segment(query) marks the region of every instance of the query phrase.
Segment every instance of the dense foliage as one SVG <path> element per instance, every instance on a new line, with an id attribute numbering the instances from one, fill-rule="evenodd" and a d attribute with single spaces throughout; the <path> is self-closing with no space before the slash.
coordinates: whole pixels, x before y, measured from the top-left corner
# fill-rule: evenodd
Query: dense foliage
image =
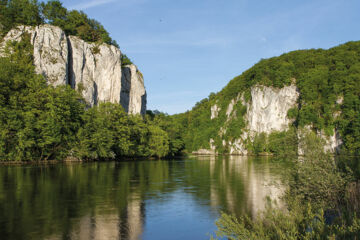
<path id="1" fill-rule="evenodd" d="M 331 157 L 324 154 L 322 150 L 323 144 L 319 138 L 313 133 L 309 133 L 305 138 L 308 155 L 300 161 L 296 161 L 293 169 L 286 180 L 289 187 L 285 194 L 284 198 L 286 201 L 286 209 L 280 209 L 270 203 L 265 211 L 255 218 L 244 216 L 238 219 L 234 216 L 223 213 L 221 217 L 217 222 L 218 229 L 217 233 L 217 237 L 226 237 L 230 239 L 320 239 L 358 239 L 360 236 L 360 220 L 359 215 L 360 193 L 359 189 L 360 183 L 348 168 L 342 168 L 339 160 L 335 160 Z"/>
<path id="2" fill-rule="evenodd" d="M 5 57 L 0 57 L 0 161 L 33 161 L 59 159 L 63 159 L 67 157 L 73 157 L 83 159 L 114 159 L 122 157 L 147 157 L 152 156 L 161 157 L 178 155 L 183 149 L 183 144 L 178 134 L 179 126 L 172 122 L 169 117 L 163 114 L 154 114 L 150 111 L 147 117 L 127 115 L 120 104 L 103 103 L 88 110 L 80 94 L 68 86 L 51 87 L 47 85 L 45 80 L 42 76 L 35 73 L 30 36 L 25 35 L 22 42 L 8 42 L 5 53 Z"/>
<path id="3" fill-rule="evenodd" d="M 239 138 L 246 124 L 244 120 L 246 109 L 239 100 L 234 107 L 235 117 L 227 118 L 226 111 L 231 101 L 238 98 L 242 92 L 246 101 L 251 101 L 250 89 L 257 84 L 279 88 L 289 85 L 294 82 L 297 86 L 300 93 L 297 107 L 289 110 L 288 115 L 295 120 L 293 127 L 298 128 L 311 124 L 314 130 L 324 131 L 326 135 L 331 135 L 335 129 L 339 132 L 344 142 L 344 151 L 353 154 L 360 154 L 360 47 L 360 42 L 348 42 L 348 43 L 326 50 L 321 49 L 299 50 L 268 59 L 263 59 L 239 76 L 230 81 L 228 85 L 217 94 L 211 93 L 209 97 L 197 103 L 192 110 L 174 117 L 184 125 L 185 130 L 183 136 L 187 150 L 191 151 L 209 147 L 209 139 L 213 138 L 219 152 L 228 150 L 222 145 L 223 139 L 227 142 Z M 216 104 L 220 110 L 217 118 L 210 119 L 211 107 Z M 219 134 L 221 129 L 227 129 L 226 134 Z"/>
<path id="4" fill-rule="evenodd" d="M 2 35 L 18 25 L 22 25 L 35 26 L 46 23 L 58 26 L 64 30 L 67 35 L 72 35 L 77 36 L 86 41 L 91 42 L 107 43 L 118 47 L 117 43 L 109 36 L 109 34 L 102 25 L 97 21 L 88 17 L 84 12 L 75 10 L 70 11 L 63 7 L 61 2 L 57 0 L 52 0 L 40 3 L 36 0 L 0 0 L 0 35 Z"/>

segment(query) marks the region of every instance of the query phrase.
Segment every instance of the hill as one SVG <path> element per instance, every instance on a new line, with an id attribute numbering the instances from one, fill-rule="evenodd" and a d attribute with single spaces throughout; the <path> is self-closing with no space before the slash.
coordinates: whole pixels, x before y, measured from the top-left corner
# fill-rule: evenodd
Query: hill
<path id="1" fill-rule="evenodd" d="M 305 150 L 302 143 L 306 134 L 312 132 L 323 140 L 325 150 L 338 153 L 342 151 L 352 154 L 360 154 L 360 42 L 349 42 L 327 50 L 319 49 L 300 50 L 287 53 L 280 56 L 261 60 L 252 67 L 233 79 L 219 92 L 210 94 L 208 98 L 202 100 L 195 105 L 192 110 L 174 117 L 184 128 L 183 137 L 187 151 L 202 153 L 258 154 L 263 153 L 277 154 L 282 153 L 303 154 Z"/>

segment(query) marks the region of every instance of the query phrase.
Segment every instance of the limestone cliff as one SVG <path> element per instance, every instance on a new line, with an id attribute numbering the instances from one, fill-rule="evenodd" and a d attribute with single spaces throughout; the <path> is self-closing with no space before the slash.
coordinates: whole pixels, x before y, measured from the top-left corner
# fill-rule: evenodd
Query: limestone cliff
<path id="1" fill-rule="evenodd" d="M 55 86 L 69 83 L 68 82 L 68 47 L 67 38 L 64 32 L 59 27 L 47 25 L 36 27 L 20 26 L 10 31 L 3 39 L 2 45 L 9 41 L 20 41 L 25 33 L 31 34 L 31 43 L 34 47 L 34 62 L 37 72 L 45 77 L 49 83 Z"/>
<path id="2" fill-rule="evenodd" d="M 246 123 L 246 127 L 242 129 L 242 133 L 239 137 L 229 141 L 222 140 L 222 145 L 228 148 L 228 154 L 247 155 L 249 150 L 246 147 L 246 142 L 253 141 L 255 136 L 262 133 L 269 134 L 275 131 L 281 132 L 286 131 L 294 120 L 288 118 L 288 111 L 292 108 L 297 106 L 300 93 L 299 93 L 295 83 L 292 84 L 281 88 L 277 88 L 257 85 L 252 87 L 250 91 L 251 97 L 249 101 L 245 101 L 244 97 L 244 93 L 239 93 L 237 97 L 229 102 L 225 112 L 227 119 L 224 124 L 220 129 L 219 136 L 223 136 L 228 130 L 228 123 L 234 118 L 236 122 L 237 114 L 235 108 L 237 104 L 241 104 L 246 107 L 246 112 L 243 117 Z M 316 134 L 323 139 L 325 144 L 324 150 L 333 153 L 338 152 L 342 143 L 339 135 L 335 130 L 333 136 L 326 136 L 323 131 Z M 216 150 L 214 144 L 214 139 L 209 140 L 210 149 L 200 149 L 199 151 L 195 151 L 196 154 L 215 154 Z M 211 113 L 211 120 L 217 118 L 219 113 L 220 108 L 216 103 L 210 107 Z M 303 134 L 304 136 L 304 129 L 298 129 L 299 140 Z M 304 154 L 299 144 L 299 155 Z M 307 127 L 305 131 L 311 131 L 311 127 Z"/>
<path id="3" fill-rule="evenodd" d="M 122 93 L 121 103 L 128 112 L 133 114 L 138 113 L 145 114 L 146 110 L 146 92 L 144 87 L 144 82 L 143 77 L 141 73 L 135 65 L 127 65 L 123 67 Z"/>
<path id="4" fill-rule="evenodd" d="M 248 108 L 247 109 L 246 117 L 248 124 L 248 128 L 250 132 L 254 134 L 259 133 L 265 133 L 269 134 L 273 131 L 283 131 L 287 130 L 289 125 L 292 121 L 287 117 L 287 113 L 289 109 L 295 106 L 299 95 L 297 91 L 296 85 L 291 85 L 280 89 L 270 87 L 260 86 L 256 86 L 251 88 L 251 102 L 246 104 Z"/>
<path id="5" fill-rule="evenodd" d="M 2 48 L 7 41 L 18 41 L 22 39 L 23 34 L 27 33 L 31 35 L 31 43 L 34 47 L 34 62 L 37 72 L 43 75 L 49 84 L 54 86 L 68 84 L 73 88 L 81 92 L 88 105 L 93 106 L 100 102 L 105 102 L 120 103 L 128 113 L 135 114 L 144 114 L 146 110 L 146 93 L 143 78 L 135 65 L 122 66 L 121 57 L 121 51 L 116 47 L 106 44 L 88 43 L 75 36 L 66 36 L 63 30 L 58 27 L 49 25 L 43 25 L 35 27 L 20 26 L 10 31 L 3 39 Z"/>

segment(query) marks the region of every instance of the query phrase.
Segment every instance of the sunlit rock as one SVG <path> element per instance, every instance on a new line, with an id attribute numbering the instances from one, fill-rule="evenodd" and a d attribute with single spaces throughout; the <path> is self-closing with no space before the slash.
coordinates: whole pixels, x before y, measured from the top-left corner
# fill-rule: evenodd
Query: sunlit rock
<path id="1" fill-rule="evenodd" d="M 211 106 L 211 119 L 217 118 L 220 110 L 222 110 L 216 105 L 218 104 L 213 104 L 215 105 Z"/>
<path id="2" fill-rule="evenodd" d="M 43 75 L 49 84 L 55 86 L 68 84 L 82 94 L 87 104 L 92 106 L 102 102 L 121 103 L 124 107 L 126 111 L 132 114 L 145 114 L 146 108 L 146 95 L 143 77 L 135 65 L 122 66 L 121 58 L 122 54 L 120 50 L 114 46 L 106 44 L 89 43 L 75 36 L 66 36 L 64 31 L 58 27 L 46 24 L 35 27 L 19 26 L 11 30 L 4 38 L 1 47 L 3 50 L 7 41 L 20 41 L 26 33 L 30 35 L 31 43 L 34 48 L 34 61 L 36 72 Z"/>
<path id="3" fill-rule="evenodd" d="M 288 110 L 296 105 L 299 94 L 295 85 L 290 85 L 279 89 L 271 87 L 261 86 L 256 86 L 251 89 L 251 102 L 248 106 L 246 117 L 248 124 L 247 128 L 253 135 L 259 133 L 264 133 L 268 134 L 274 131 L 286 131 L 292 121 L 292 120 L 287 117 Z"/>

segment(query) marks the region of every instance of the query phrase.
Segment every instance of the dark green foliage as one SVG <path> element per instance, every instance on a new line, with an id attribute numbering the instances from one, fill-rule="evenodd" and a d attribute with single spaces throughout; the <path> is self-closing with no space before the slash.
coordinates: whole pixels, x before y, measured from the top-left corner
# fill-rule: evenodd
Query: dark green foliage
<path id="1" fill-rule="evenodd" d="M 75 149 L 75 156 L 81 159 L 112 159 L 116 157 L 128 155 L 130 144 L 129 136 L 130 132 L 128 124 L 128 119 L 126 114 L 119 104 L 103 103 L 88 110 L 87 110 L 83 116 L 83 122 L 85 123 L 79 130 L 78 135 L 79 143 Z"/>
<path id="2" fill-rule="evenodd" d="M 122 54 L 121 56 L 121 60 L 122 66 L 129 65 L 129 64 L 133 64 L 131 60 L 126 56 L 128 55 Z"/>
<path id="3" fill-rule="evenodd" d="M 167 156 L 169 152 L 169 142 L 168 138 L 167 133 L 158 126 L 154 125 L 151 125 L 148 127 L 149 131 L 149 142 L 148 140 L 149 154 L 152 156 L 156 156 L 159 158 Z"/>
<path id="4" fill-rule="evenodd" d="M 172 156 L 181 155 L 183 150 L 184 150 L 184 142 L 182 138 L 181 132 L 183 131 L 182 125 L 172 116 L 156 111 L 147 111 L 147 123 L 150 125 L 154 125 L 159 127 L 164 131 L 167 133 L 168 139 L 168 151 L 167 155 Z"/>
<path id="5" fill-rule="evenodd" d="M 34 26 L 46 23 L 57 26 L 63 29 L 67 35 L 75 35 L 88 42 L 97 42 L 110 44 L 119 47 L 115 40 L 112 40 L 105 28 L 97 21 L 88 17 L 84 12 L 75 10 L 68 11 L 67 9 L 63 7 L 61 2 L 57 0 L 52 0 L 40 3 L 36 0 L 2 0 L 0 3 L 0 13 L 1 35 L 3 35 L 13 28 L 18 25 L 25 25 Z"/>
<path id="6" fill-rule="evenodd" d="M 298 148 L 297 150 L 298 142 L 296 130 L 295 128 L 291 128 L 287 131 L 281 132 L 272 132 L 268 137 L 267 148 L 269 152 L 274 154 L 280 157 L 289 158 L 295 157 L 297 154 Z"/>
<path id="7" fill-rule="evenodd" d="M 263 153 L 267 152 L 267 137 L 265 133 L 261 133 L 255 136 L 253 141 L 251 142 L 249 141 L 247 148 L 252 154 L 259 155 Z"/>
<path id="8" fill-rule="evenodd" d="M 50 24 L 62 27 L 65 26 L 65 23 L 67 19 L 67 13 L 68 15 L 67 9 L 63 7 L 61 2 L 56 0 L 54 1 L 49 1 L 46 3 L 42 2 L 40 6 L 41 6 L 41 11 L 44 18 L 48 20 L 46 21 Z"/>
<path id="9" fill-rule="evenodd" d="M 217 94 L 213 94 L 208 98 L 201 101 L 190 111 L 177 116 L 184 124 L 186 130 L 183 135 L 187 151 L 191 151 L 208 146 L 209 138 L 214 138 L 218 149 L 223 149 L 222 140 L 231 140 L 239 137 L 245 125 L 243 118 L 245 112 L 239 99 L 241 96 L 247 102 L 251 101 L 250 88 L 256 85 L 261 85 L 279 88 L 295 83 L 299 89 L 300 95 L 298 102 L 298 107 L 289 110 L 288 116 L 295 120 L 294 127 L 302 127 L 306 125 L 312 125 L 314 130 L 323 130 L 326 135 L 331 135 L 336 128 L 344 141 L 344 151 L 354 154 L 360 154 L 360 48 L 360 42 L 348 42 L 348 43 L 326 50 L 321 49 L 299 50 L 268 59 L 263 59 L 239 76 L 231 80 L 228 85 Z M 227 119 L 226 112 L 230 102 L 235 99 L 239 100 L 235 106 L 236 112 L 236 118 Z M 210 120 L 210 109 L 215 103 L 221 109 L 217 118 Z M 227 129 L 225 136 L 218 137 L 221 128 Z M 270 152 L 274 153 L 280 151 L 273 146 Z M 339 100 L 343 99 L 343 104 Z"/>
<path id="10" fill-rule="evenodd" d="M 2 0 L 0 3 L 0 24 L 3 26 L 2 33 L 5 33 L 15 26 L 22 24 L 25 25 L 35 26 L 43 23 L 44 21 L 41 15 L 39 3 L 35 0 Z"/>
<path id="11" fill-rule="evenodd" d="M 54 88 L 47 86 L 44 79 L 40 76 L 35 74 L 34 67 L 32 63 L 31 46 L 28 37 L 24 36 L 25 40 L 18 43 L 10 43 L 13 54 L 0 59 L 0 106 L 1 110 L 0 121 L 1 128 L 0 143 L 0 160 L 41 160 L 62 158 L 66 156 L 70 148 L 76 141 L 75 135 L 81 124 L 81 115 L 84 110 L 83 105 L 79 102 L 80 96 L 69 87 L 65 86 Z"/>
<path id="12" fill-rule="evenodd" d="M 346 240 L 353 239 L 358 239 L 360 230 L 360 219 L 355 216 L 350 219 L 349 223 L 345 222 L 341 222 L 331 225 L 326 224 L 326 220 L 323 211 L 312 208 L 310 204 L 305 207 L 298 203 L 297 207 L 288 213 L 269 207 L 264 211 L 262 216 L 257 219 L 250 219 L 249 217 L 245 216 L 238 219 L 234 216 L 223 213 L 220 218 L 216 223 L 218 230 L 216 234 L 219 239 L 227 238 L 225 239 L 238 240 L 248 239 L 255 240 L 271 240 L 275 239 L 282 240 L 306 240 L 315 239 L 319 240 L 336 239 Z"/>
<path id="13" fill-rule="evenodd" d="M 357 239 L 360 235 L 360 228 L 359 209 L 354 206 L 357 202 L 353 199 L 359 199 L 359 192 L 351 191 L 351 187 L 357 185 L 350 170 L 344 171 L 338 167 L 338 162 L 331 157 L 318 150 L 323 148 L 321 141 L 315 134 L 311 133 L 303 139 L 309 147 L 307 150 L 309 154 L 304 158 L 296 160 L 287 180 L 289 188 L 285 191 L 286 209 L 279 209 L 275 206 L 268 205 L 265 211 L 260 214 L 257 218 L 252 219 L 246 216 L 239 218 L 223 213 L 221 217 L 216 223 L 218 227 L 217 237 L 226 237 L 230 239 L 325 239 Z"/>
<path id="14" fill-rule="evenodd" d="M 210 120 L 210 107 L 214 100 L 204 99 L 202 101 L 196 104 L 192 111 L 187 111 L 186 113 L 175 115 L 173 116 L 175 120 L 182 125 L 183 131 L 181 132 L 182 138 L 185 143 L 185 147 L 188 151 L 192 151 L 197 150 L 201 148 L 209 148 L 209 139 L 217 137 L 217 123 L 220 123 L 219 119 Z"/>

